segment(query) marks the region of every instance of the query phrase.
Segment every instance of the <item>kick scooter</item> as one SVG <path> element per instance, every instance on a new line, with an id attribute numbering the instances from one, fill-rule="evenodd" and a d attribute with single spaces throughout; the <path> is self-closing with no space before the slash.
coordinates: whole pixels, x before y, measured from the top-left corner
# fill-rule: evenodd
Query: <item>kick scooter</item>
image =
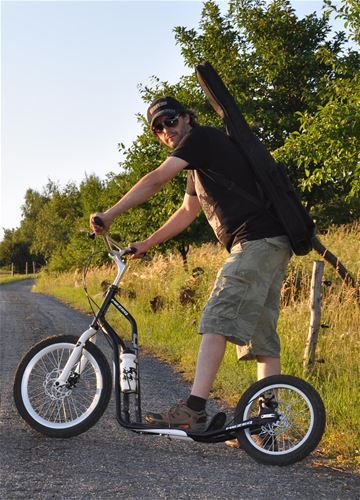
<path id="1" fill-rule="evenodd" d="M 216 413 L 202 432 L 182 428 L 154 427 L 142 421 L 138 334 L 136 321 L 127 309 L 118 300 L 119 285 L 127 266 L 126 257 L 135 251 L 129 247 L 122 247 L 107 235 L 103 235 L 103 240 L 109 256 L 117 265 L 117 273 L 88 329 L 78 337 L 64 335 L 47 338 L 31 348 L 21 361 L 16 373 L 14 387 L 14 399 L 20 415 L 35 430 L 48 436 L 58 438 L 70 438 L 86 431 L 98 421 L 107 407 L 113 385 L 116 404 L 116 418 L 121 426 L 136 433 L 206 443 L 217 443 L 236 438 L 245 451 L 258 462 L 271 465 L 288 465 L 303 459 L 316 448 L 322 437 L 325 426 L 325 409 L 319 394 L 308 382 L 289 375 L 272 376 L 255 383 L 241 396 L 233 416 L 229 417 L 224 413 Z M 107 320 L 107 311 L 113 306 L 131 325 L 131 341 L 125 342 Z M 93 340 L 103 334 L 113 348 L 112 372 L 106 357 Z"/>

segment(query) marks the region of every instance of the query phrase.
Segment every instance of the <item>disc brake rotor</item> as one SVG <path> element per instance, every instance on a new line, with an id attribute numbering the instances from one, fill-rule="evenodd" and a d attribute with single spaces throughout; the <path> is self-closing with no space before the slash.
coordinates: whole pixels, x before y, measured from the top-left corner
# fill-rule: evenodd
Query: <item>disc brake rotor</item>
<path id="1" fill-rule="evenodd" d="M 61 373 L 59 369 L 55 368 L 51 372 L 47 373 L 43 385 L 45 393 L 51 400 L 56 401 L 62 401 L 72 393 L 72 390 L 65 385 L 59 386 L 55 385 L 56 380 L 57 380 Z"/>

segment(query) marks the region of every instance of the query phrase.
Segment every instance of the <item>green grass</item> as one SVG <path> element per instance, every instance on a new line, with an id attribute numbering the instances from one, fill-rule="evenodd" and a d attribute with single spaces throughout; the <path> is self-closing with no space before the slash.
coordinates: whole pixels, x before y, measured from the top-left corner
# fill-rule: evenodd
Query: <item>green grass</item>
<path id="1" fill-rule="evenodd" d="M 322 323 L 330 326 L 320 332 L 316 356 L 316 365 L 311 375 L 303 376 L 302 364 L 310 317 L 309 304 L 310 284 L 313 261 L 321 257 L 313 252 L 305 257 L 294 257 L 289 266 L 287 277 L 282 290 L 282 307 L 278 329 L 282 346 L 282 372 L 307 378 L 317 389 L 323 398 L 327 412 L 327 427 L 320 451 L 324 455 L 346 464 L 354 464 L 359 456 L 359 381 L 360 309 L 351 291 L 345 287 L 329 264 L 325 265 L 324 279 L 331 281 L 331 287 L 324 287 L 322 302 Z M 141 347 L 170 362 L 188 381 L 193 378 L 200 336 L 196 333 L 202 306 L 210 292 L 218 269 L 226 256 L 226 252 L 216 245 L 205 245 L 200 248 L 191 250 L 189 254 L 189 272 L 185 272 L 180 258 L 173 255 L 167 257 L 156 256 L 151 263 L 132 261 L 123 281 L 121 300 L 138 321 Z M 234 406 L 242 392 L 256 380 L 256 362 L 237 362 L 235 346 L 229 345 L 211 394 L 220 398 L 230 406 Z M 358 248 L 360 237 L 360 225 L 353 225 L 332 230 L 320 239 L 336 254 L 358 281 L 360 274 L 360 259 Z M 42 274 L 34 290 L 55 295 L 66 302 L 89 313 L 89 307 L 81 286 L 81 275 L 77 272 L 54 276 Z M 101 302 L 101 289 L 114 275 L 114 268 L 106 266 L 100 269 L 94 269 L 88 273 L 88 289 L 97 302 Z M 110 317 L 117 329 L 129 339 L 129 329 L 126 321 L 115 316 L 115 310 Z M 195 294 L 192 302 L 185 305 L 180 304 L 180 295 L 184 286 L 193 289 Z M 162 305 L 155 313 L 149 302 L 155 297 L 161 297 Z M 195 278 L 190 274 L 194 267 L 203 267 L 204 273 Z"/>
<path id="2" fill-rule="evenodd" d="M 26 275 L 22 274 L 13 274 L 15 275 L 7 274 L 0 274 L 0 285 L 12 282 L 28 279 L 34 278 L 38 275 L 34 274 L 30 274 Z"/>

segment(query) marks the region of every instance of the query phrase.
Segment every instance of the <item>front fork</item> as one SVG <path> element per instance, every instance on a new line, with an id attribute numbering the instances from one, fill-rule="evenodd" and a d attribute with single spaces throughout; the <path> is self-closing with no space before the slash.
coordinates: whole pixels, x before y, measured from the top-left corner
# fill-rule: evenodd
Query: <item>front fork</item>
<path id="1" fill-rule="evenodd" d="M 77 343 L 69 358 L 64 367 L 61 374 L 55 382 L 55 386 L 60 387 L 65 386 L 69 378 L 71 371 L 74 369 L 75 365 L 79 364 L 79 368 L 78 372 L 81 374 L 85 366 L 86 362 L 86 358 L 82 354 L 83 349 L 87 341 L 97 333 L 96 329 L 90 326 L 79 338 Z"/>

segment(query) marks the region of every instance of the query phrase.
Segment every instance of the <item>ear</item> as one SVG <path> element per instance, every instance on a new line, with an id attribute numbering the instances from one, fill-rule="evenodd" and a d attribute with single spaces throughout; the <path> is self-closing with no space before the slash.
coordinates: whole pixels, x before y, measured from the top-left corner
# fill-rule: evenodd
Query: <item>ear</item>
<path id="1" fill-rule="evenodd" d="M 183 115 L 184 120 L 187 125 L 191 124 L 190 123 L 190 115 L 191 114 L 187 113 Z"/>

